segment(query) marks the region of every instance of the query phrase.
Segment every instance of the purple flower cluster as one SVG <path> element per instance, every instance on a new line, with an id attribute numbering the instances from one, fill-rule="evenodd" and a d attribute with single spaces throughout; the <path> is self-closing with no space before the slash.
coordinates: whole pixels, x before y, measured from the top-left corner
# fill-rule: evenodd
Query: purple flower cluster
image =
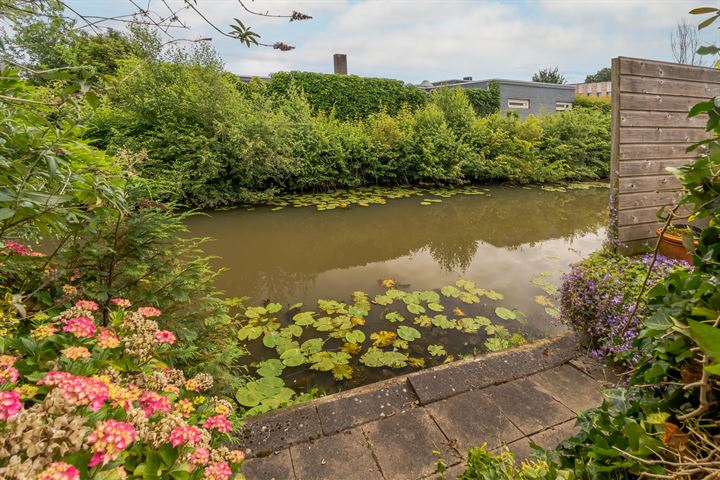
<path id="1" fill-rule="evenodd" d="M 650 254 L 634 257 L 627 257 L 616 254 L 608 250 L 602 250 L 594 253 L 582 261 L 572 265 L 570 270 L 563 278 L 560 294 L 561 318 L 587 340 L 593 348 L 592 352 L 596 357 L 613 356 L 630 351 L 632 343 L 638 332 L 645 309 L 641 307 L 633 318 L 629 318 L 652 258 Z M 655 284 L 671 271 L 679 267 L 686 267 L 687 263 L 659 255 L 651 273 L 649 287 Z M 629 322 L 628 329 L 624 326 Z"/>

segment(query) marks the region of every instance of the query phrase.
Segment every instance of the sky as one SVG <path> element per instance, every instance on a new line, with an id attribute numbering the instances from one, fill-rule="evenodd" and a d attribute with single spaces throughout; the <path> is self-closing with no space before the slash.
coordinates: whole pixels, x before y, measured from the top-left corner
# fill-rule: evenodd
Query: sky
<path id="1" fill-rule="evenodd" d="M 703 18 L 687 14 L 689 10 L 701 6 L 720 6 L 717 0 L 352 0 L 245 0 L 250 9 L 277 14 L 287 14 L 295 10 L 313 16 L 312 20 L 291 23 L 286 19 L 260 17 L 247 14 L 236 0 L 197 0 L 198 6 L 209 20 L 226 31 L 233 18 L 239 18 L 262 36 L 261 41 L 271 44 L 279 40 L 297 48 L 288 52 L 262 47 L 249 48 L 217 33 L 193 12 L 184 9 L 178 15 L 190 28 L 174 32 L 174 36 L 186 38 L 213 37 L 212 43 L 225 62 L 226 69 L 240 75 L 266 75 L 278 71 L 297 70 L 332 73 L 333 53 L 347 54 L 349 73 L 364 76 L 394 78 L 413 83 L 471 76 L 475 79 L 500 78 L 527 80 L 540 68 L 557 66 L 569 83 L 582 82 L 586 75 L 610 65 L 611 57 L 626 56 L 671 61 L 670 33 L 677 22 L 684 18 L 696 25 Z M 167 12 L 164 2 L 173 7 L 182 6 L 183 0 L 67 0 L 72 7 L 86 15 L 114 15 L 132 12 L 132 2 L 160 13 Z M 700 32 L 703 44 L 718 44 L 718 28 L 713 26 Z"/>

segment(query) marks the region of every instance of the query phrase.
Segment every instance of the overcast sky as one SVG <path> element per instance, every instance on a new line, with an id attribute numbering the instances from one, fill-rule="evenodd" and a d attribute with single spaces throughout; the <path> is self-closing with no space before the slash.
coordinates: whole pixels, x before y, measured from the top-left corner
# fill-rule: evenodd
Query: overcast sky
<path id="1" fill-rule="evenodd" d="M 301 70 L 331 73 L 333 53 L 347 53 L 349 73 L 365 76 L 387 77 L 417 83 L 425 79 L 436 80 L 471 76 L 476 79 L 497 78 L 528 80 L 539 68 L 557 65 L 570 83 L 583 81 L 586 75 L 610 64 L 610 59 L 620 55 L 672 61 L 669 34 L 676 22 L 684 18 L 695 24 L 701 20 L 686 13 L 697 6 L 720 6 L 717 0 L 522 0 L 511 1 L 483 0 L 246 0 L 248 7 L 280 14 L 295 10 L 314 16 L 313 20 L 289 23 L 285 20 L 257 17 L 246 14 L 236 0 L 198 0 L 198 5 L 211 21 L 226 29 L 234 17 L 238 17 L 260 34 L 266 43 L 281 41 L 296 46 L 295 50 L 284 52 L 262 47 L 247 48 L 214 32 L 190 11 L 179 14 L 193 28 L 178 35 L 195 38 L 209 35 L 230 71 L 243 75 L 265 75 L 282 70 Z M 95 15 L 124 13 L 132 10 L 130 0 L 70 0 L 70 4 L 82 12 Z M 718 29 L 713 26 L 702 33 L 703 43 L 718 43 Z M 134 0 L 144 6 L 150 1 L 151 9 L 163 10 L 162 0 Z M 182 5 L 182 0 L 164 0 L 171 5 Z"/>

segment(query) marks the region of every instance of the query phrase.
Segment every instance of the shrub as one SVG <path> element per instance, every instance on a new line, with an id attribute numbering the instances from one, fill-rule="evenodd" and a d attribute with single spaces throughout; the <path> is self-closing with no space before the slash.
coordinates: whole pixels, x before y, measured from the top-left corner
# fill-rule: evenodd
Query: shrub
<path id="1" fill-rule="evenodd" d="M 500 105 L 500 93 L 499 86 L 496 81 L 491 81 L 487 89 L 465 89 L 467 95 L 471 104 L 477 115 L 484 116 L 499 112 Z"/>
<path id="2" fill-rule="evenodd" d="M 285 97 L 292 88 L 300 89 L 306 96 L 314 111 L 322 111 L 328 114 L 332 112 L 340 119 L 361 119 L 384 110 L 394 116 L 403 106 L 414 108 L 424 104 L 426 100 L 424 91 L 414 86 L 406 85 L 400 81 L 387 79 L 367 78 L 351 75 L 324 74 L 294 71 L 296 72 L 279 72 L 272 75 L 268 85 L 268 92 L 276 96 Z"/>
<path id="3" fill-rule="evenodd" d="M 651 259 L 650 254 L 637 257 L 629 257 L 615 253 L 608 249 L 603 249 L 592 254 L 587 258 L 573 265 L 568 273 L 564 275 L 560 291 L 561 318 L 589 341 L 593 348 L 593 354 L 599 357 L 616 356 L 631 351 L 632 343 L 638 332 L 642 318 L 647 312 L 645 307 L 641 308 L 630 322 L 627 329 L 623 331 L 638 296 Z M 666 276 L 672 270 L 687 265 L 681 261 L 670 259 L 660 255 L 650 277 L 651 286 Z"/>
<path id="4" fill-rule="evenodd" d="M 610 97 L 576 97 L 573 103 L 573 107 L 577 109 L 594 109 L 607 114 L 611 113 L 612 107 L 611 101 Z"/>
<path id="5" fill-rule="evenodd" d="M 228 480 L 244 460 L 244 452 L 220 446 L 230 438 L 227 433 L 238 425 L 231 403 L 218 397 L 206 398 L 200 394 L 212 388 L 213 378 L 205 373 L 186 379 L 182 371 L 167 367 L 166 359 L 173 349 L 174 333 L 159 328 L 155 319 L 164 313 L 153 307 L 131 308 L 128 299 L 115 298 L 107 322 L 97 319 L 98 304 L 85 300 L 77 301 L 73 307 L 50 315 L 30 312 L 13 336 L 0 337 L 0 373 L 3 379 L 0 407 L 0 476 L 9 480 L 35 478 L 83 478 L 177 478 L 198 479 L 215 472 L 214 478 Z"/>

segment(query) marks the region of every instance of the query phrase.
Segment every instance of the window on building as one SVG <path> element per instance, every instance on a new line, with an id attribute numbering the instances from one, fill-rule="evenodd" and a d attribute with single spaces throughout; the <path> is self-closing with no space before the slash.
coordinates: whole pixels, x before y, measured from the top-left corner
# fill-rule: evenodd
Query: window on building
<path id="1" fill-rule="evenodd" d="M 530 104 L 529 100 L 513 99 L 508 99 L 508 103 L 507 104 L 508 108 L 517 109 L 529 109 L 529 104 Z"/>
<path id="2" fill-rule="evenodd" d="M 573 107 L 571 102 L 556 102 L 556 111 L 560 111 L 569 110 Z"/>

